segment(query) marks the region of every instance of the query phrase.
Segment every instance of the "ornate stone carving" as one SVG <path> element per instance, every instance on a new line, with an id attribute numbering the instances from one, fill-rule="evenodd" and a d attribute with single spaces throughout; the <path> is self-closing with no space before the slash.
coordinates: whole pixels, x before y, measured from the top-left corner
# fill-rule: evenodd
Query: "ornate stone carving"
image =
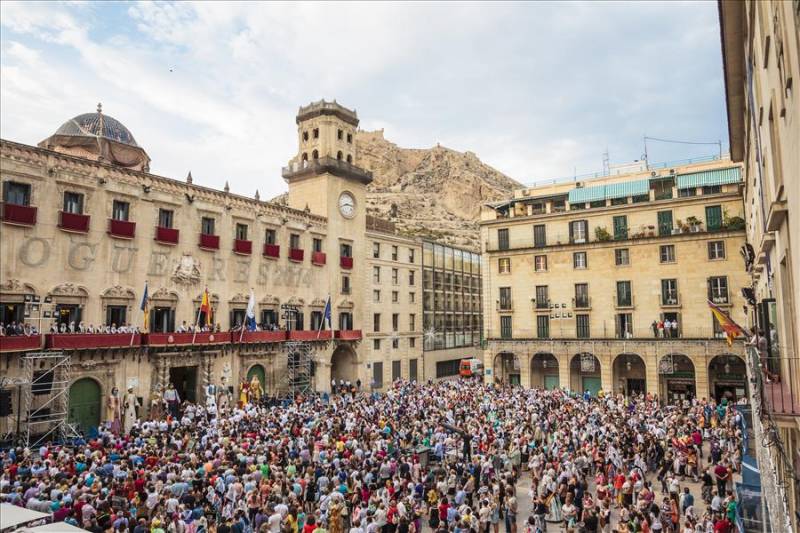
<path id="1" fill-rule="evenodd" d="M 36 294 L 37 292 L 35 288 L 31 285 L 27 283 L 22 283 L 16 279 L 9 279 L 4 282 L 0 284 L 0 292 L 5 293 Z"/>
<path id="2" fill-rule="evenodd" d="M 87 289 L 81 286 L 78 286 L 72 283 L 63 283 L 53 288 L 50 294 L 54 296 L 71 296 L 88 297 L 88 293 Z"/>
<path id="3" fill-rule="evenodd" d="M 171 291 L 164 287 L 161 287 L 153 293 L 150 297 L 151 300 L 161 300 L 178 301 L 178 294 L 173 291 Z"/>
<path id="4" fill-rule="evenodd" d="M 354 307 L 354 303 L 350 300 L 346 299 L 339 303 L 337 307 L 340 308 L 348 308 L 352 309 Z"/>
<path id="5" fill-rule="evenodd" d="M 263 305 L 278 305 L 279 303 L 279 298 L 275 296 L 267 294 L 261 299 L 260 304 Z"/>
<path id="6" fill-rule="evenodd" d="M 181 284 L 190 285 L 198 283 L 200 281 L 200 277 L 199 261 L 193 257 L 190 253 L 184 253 L 176 265 L 171 278 L 175 282 Z"/>
<path id="7" fill-rule="evenodd" d="M 131 299 L 135 299 L 135 294 L 132 289 L 126 288 L 119 285 L 106 289 L 103 293 L 101 297 L 104 298 Z"/>
<path id="8" fill-rule="evenodd" d="M 318 298 L 316 298 L 311 302 L 310 307 L 325 307 L 326 301 L 322 299 Z"/>
<path id="9" fill-rule="evenodd" d="M 288 301 L 287 303 L 290 305 L 301 306 L 305 305 L 305 301 L 303 299 L 296 296 L 292 296 Z"/>
<path id="10" fill-rule="evenodd" d="M 248 303 L 249 299 L 249 297 L 241 293 L 239 293 L 235 295 L 228 301 L 231 303 Z"/>

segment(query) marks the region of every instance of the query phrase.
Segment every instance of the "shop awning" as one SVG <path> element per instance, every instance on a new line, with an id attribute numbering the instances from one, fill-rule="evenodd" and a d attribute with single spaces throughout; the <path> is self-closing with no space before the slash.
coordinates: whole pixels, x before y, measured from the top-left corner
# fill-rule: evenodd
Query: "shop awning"
<path id="1" fill-rule="evenodd" d="M 619 183 L 615 183 L 606 185 L 605 196 L 606 199 L 611 199 L 631 197 L 645 195 L 649 194 L 649 179 L 642 179 L 640 180 L 628 181 Z"/>
<path id="2" fill-rule="evenodd" d="M 599 185 L 601 186 L 577 188 L 569 191 L 568 198 L 569 203 L 584 203 L 603 200 L 606 198 L 605 193 L 606 185 Z"/>
<path id="3" fill-rule="evenodd" d="M 741 181 L 740 167 L 730 167 L 732 168 L 710 170 L 706 171 L 678 175 L 676 184 L 678 189 L 694 188 L 705 186 L 714 186 L 733 183 L 737 183 Z"/>

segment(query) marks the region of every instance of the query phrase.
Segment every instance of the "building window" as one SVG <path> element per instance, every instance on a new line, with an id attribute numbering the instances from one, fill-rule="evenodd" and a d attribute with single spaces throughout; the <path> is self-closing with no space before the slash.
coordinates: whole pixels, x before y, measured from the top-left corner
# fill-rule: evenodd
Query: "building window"
<path id="1" fill-rule="evenodd" d="M 124 201 L 114 200 L 112 204 L 112 219 L 120 221 L 129 221 L 129 203 Z"/>
<path id="2" fill-rule="evenodd" d="M 319 139 L 319 128 L 314 128 L 313 131 L 313 138 L 317 139 L 318 137 Z"/>
<path id="3" fill-rule="evenodd" d="M 394 360 L 396 361 L 392 361 L 392 379 L 393 381 L 397 380 L 401 378 L 401 361 L 399 360 Z"/>
<path id="4" fill-rule="evenodd" d="M 587 252 L 573 252 L 573 265 L 575 269 L 587 269 Z"/>
<path id="5" fill-rule="evenodd" d="M 621 249 L 615 249 L 615 264 L 618 266 L 625 266 L 630 264 L 629 251 L 626 247 Z"/>
<path id="6" fill-rule="evenodd" d="M 64 193 L 63 202 L 63 211 L 67 213 L 76 214 L 83 214 L 83 205 L 84 195 L 79 193 L 71 192 L 68 191 Z"/>
<path id="7" fill-rule="evenodd" d="M 351 290 L 350 283 L 350 279 L 349 275 L 343 275 L 341 279 L 342 279 L 342 281 L 341 290 L 342 294 L 350 294 Z"/>
<path id="8" fill-rule="evenodd" d="M 376 332 L 380 332 L 380 327 L 381 317 L 380 313 L 374 313 L 373 316 L 373 331 Z"/>
<path id="9" fill-rule="evenodd" d="M 569 234 L 571 243 L 582 243 L 587 242 L 588 230 L 588 221 L 584 220 L 576 220 L 569 223 Z"/>
<path id="10" fill-rule="evenodd" d="M 398 246 L 393 245 L 391 249 L 391 257 L 392 261 L 397 261 L 398 259 Z"/>
<path id="11" fill-rule="evenodd" d="M 308 131 L 303 131 L 302 135 L 303 141 L 307 141 L 309 140 L 309 136 Z"/>
<path id="12" fill-rule="evenodd" d="M 351 313 L 347 312 L 341 312 L 339 315 L 339 330 L 353 330 L 353 318 Z"/>
<path id="13" fill-rule="evenodd" d="M 158 214 L 158 226 L 164 228 L 173 228 L 173 211 L 165 209 L 159 209 Z"/>
<path id="14" fill-rule="evenodd" d="M 618 306 L 631 306 L 632 304 L 631 281 L 618 281 L 616 284 L 616 298 Z"/>
<path id="15" fill-rule="evenodd" d="M 716 318 L 716 317 L 712 312 L 712 321 L 713 337 L 719 339 L 726 339 L 726 334 L 724 330 Z"/>
<path id="16" fill-rule="evenodd" d="M 412 331 L 416 330 L 416 315 L 412 313 L 410 314 L 409 315 L 409 330 Z"/>
<path id="17" fill-rule="evenodd" d="M 452 359 L 454 360 L 440 361 L 436 362 L 436 378 L 442 378 L 451 376 L 455 376 L 459 375 L 459 371 L 460 367 L 461 359 Z"/>
<path id="18" fill-rule="evenodd" d="M 537 338 L 550 338 L 549 323 L 549 315 L 538 315 L 537 318 Z"/>
<path id="19" fill-rule="evenodd" d="M 312 246 L 313 252 L 322 252 L 322 239 L 318 238 L 313 238 L 312 242 Z"/>
<path id="20" fill-rule="evenodd" d="M 317 160 L 319 157 L 319 153 L 317 149 L 314 149 L 312 152 L 312 159 Z"/>
<path id="21" fill-rule="evenodd" d="M 246 224 L 237 223 L 235 229 L 235 238 L 238 240 L 247 240 L 248 228 Z"/>
<path id="22" fill-rule="evenodd" d="M 578 283 L 574 285 L 575 296 L 574 307 L 577 308 L 588 308 L 589 304 L 588 283 Z"/>
<path id="23" fill-rule="evenodd" d="M 110 305 L 106 307 L 106 326 L 122 326 L 127 323 L 126 318 L 127 307 L 125 306 Z"/>
<path id="24" fill-rule="evenodd" d="M 270 330 L 275 329 L 278 325 L 278 315 L 276 310 L 272 309 L 266 309 L 261 311 L 261 325 L 262 329 L 266 330 Z"/>
<path id="25" fill-rule="evenodd" d="M 537 309 L 545 309 L 549 308 L 549 293 L 548 286 L 535 286 L 535 301 Z"/>
<path id="26" fill-rule="evenodd" d="M 398 303 L 399 301 L 399 292 L 397 291 L 392 291 L 392 303 Z"/>
<path id="27" fill-rule="evenodd" d="M 339 129 L 337 131 L 337 138 L 338 140 L 342 140 L 343 138 L 343 130 Z"/>
<path id="28" fill-rule="evenodd" d="M 352 163 L 352 155 L 350 154 L 349 153 L 346 157 L 347 164 L 348 163 Z"/>
<path id="29" fill-rule="evenodd" d="M 498 272 L 501 274 L 507 274 L 511 272 L 511 263 L 510 258 L 498 258 Z"/>
<path id="30" fill-rule="evenodd" d="M 615 316 L 615 325 L 616 329 L 615 334 L 617 338 L 628 338 L 632 337 L 633 330 L 632 319 L 632 313 L 620 313 Z"/>
<path id="31" fill-rule="evenodd" d="M 273 229 L 266 229 L 265 232 L 265 244 L 274 245 L 276 242 L 276 231 Z"/>
<path id="32" fill-rule="evenodd" d="M 293 249 L 300 249 L 300 235 L 298 234 L 290 234 L 290 248 Z"/>
<path id="33" fill-rule="evenodd" d="M 380 294 L 381 294 L 380 290 L 373 290 L 373 302 L 375 303 L 379 303 L 380 301 Z"/>
<path id="34" fill-rule="evenodd" d="M 409 256 L 408 254 L 409 259 L 409 263 L 415 263 L 415 251 L 413 248 L 409 248 Z"/>
<path id="35" fill-rule="evenodd" d="M 399 329 L 399 314 L 397 313 L 393 313 L 392 316 L 392 331 L 396 333 Z"/>
<path id="36" fill-rule="evenodd" d="M 534 257 L 535 271 L 538 272 L 542 272 L 547 271 L 547 255 L 538 255 Z"/>
<path id="37" fill-rule="evenodd" d="M 677 279 L 661 279 L 661 287 L 662 305 L 677 305 L 678 302 Z"/>
<path id="38" fill-rule="evenodd" d="M 373 339 L 373 350 L 378 351 L 380 350 L 381 339 L 375 338 L 377 339 Z"/>
<path id="39" fill-rule="evenodd" d="M 410 362 L 415 371 L 412 374 L 412 375 L 411 379 L 416 379 L 416 359 L 411 359 Z M 416 338 L 414 337 L 410 337 L 409 340 L 409 348 L 415 348 L 416 342 Z"/>
<path id="40" fill-rule="evenodd" d="M 500 316 L 501 328 L 501 338 L 506 339 L 512 339 L 512 316 Z"/>
<path id="41" fill-rule="evenodd" d="M 623 215 L 619 216 L 613 216 L 613 222 L 614 240 L 622 240 L 627 239 L 628 233 L 627 216 Z"/>
<path id="42" fill-rule="evenodd" d="M 375 283 L 379 284 L 380 282 L 380 267 L 378 266 L 373 266 L 373 283 Z"/>
<path id="43" fill-rule="evenodd" d="M 546 247 L 546 225 L 541 224 L 539 225 L 534 225 L 533 229 L 534 231 L 534 247 Z"/>
<path id="44" fill-rule="evenodd" d="M 704 195 L 715 194 L 721 193 L 721 185 L 715 185 L 711 186 L 703 186 L 702 190 L 702 194 Z"/>
<path id="45" fill-rule="evenodd" d="M 707 231 L 711 231 L 718 230 L 722 228 L 722 211 L 721 206 L 707 206 L 705 209 Z"/>
<path id="46" fill-rule="evenodd" d="M 415 303 L 415 292 L 409 292 L 409 303 Z"/>
<path id="47" fill-rule="evenodd" d="M 319 331 L 322 326 L 323 315 L 321 311 L 311 311 L 310 318 L 310 326 L 312 331 Z"/>
<path id="48" fill-rule="evenodd" d="M 710 277 L 708 280 L 708 297 L 714 304 L 727 304 L 729 300 L 727 278 L 726 276 L 720 276 L 718 277 Z"/>
<path id="49" fill-rule="evenodd" d="M 678 190 L 678 196 L 682 198 L 685 197 L 692 197 L 697 195 L 697 189 L 693 187 L 691 188 L 683 188 Z"/>
<path id="50" fill-rule="evenodd" d="M 576 314 L 576 338 L 590 338 L 590 331 L 589 314 Z"/>
<path id="51" fill-rule="evenodd" d="M 380 258 L 380 243 L 376 242 L 373 242 L 373 258 Z"/>
<path id="52" fill-rule="evenodd" d="M 708 244 L 708 256 L 709 260 L 714 260 L 725 259 L 725 241 L 710 241 Z"/>
<path id="53" fill-rule="evenodd" d="M 399 269 L 395 268 L 392 268 L 392 275 L 391 273 L 392 280 L 392 284 L 394 285 L 398 285 L 399 283 Z"/>
<path id="54" fill-rule="evenodd" d="M 3 183 L 3 201 L 8 204 L 27 206 L 30 204 L 31 190 L 31 186 L 28 184 L 7 181 Z"/>
<path id="55" fill-rule="evenodd" d="M 611 201 L 611 206 L 615 206 L 628 204 L 627 203 L 627 197 L 621 197 L 617 198 L 612 198 Z"/>
<path id="56" fill-rule="evenodd" d="M 415 271 L 411 270 L 409 272 L 408 282 L 409 286 L 414 286 L 415 284 Z"/>
<path id="57" fill-rule="evenodd" d="M 675 262 L 675 245 L 660 245 L 660 263 L 671 263 Z"/>
<path id="58" fill-rule="evenodd" d="M 509 250 L 509 230 L 504 228 L 505 229 L 498 229 L 498 248 L 501 250 Z"/>
<path id="59" fill-rule="evenodd" d="M 383 362 L 372 362 L 373 370 L 373 376 L 372 380 L 374 388 L 379 388 L 383 386 Z"/>
<path id="60" fill-rule="evenodd" d="M 352 143 L 352 135 L 351 133 L 347 133 L 346 138 L 347 143 Z"/>
<path id="61" fill-rule="evenodd" d="M 658 211 L 657 215 L 658 235 L 662 236 L 671 234 L 673 229 L 673 216 L 672 211 Z"/>
<path id="62" fill-rule="evenodd" d="M 201 233 L 204 235 L 215 235 L 215 219 L 208 217 L 201 217 Z"/>
<path id="63" fill-rule="evenodd" d="M 512 310 L 511 287 L 499 287 L 499 310 Z"/>

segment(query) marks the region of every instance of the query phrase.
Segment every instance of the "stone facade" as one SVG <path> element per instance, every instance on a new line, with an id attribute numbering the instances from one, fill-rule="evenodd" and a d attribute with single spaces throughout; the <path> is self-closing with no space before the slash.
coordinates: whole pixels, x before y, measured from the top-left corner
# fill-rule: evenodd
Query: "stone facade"
<path id="1" fill-rule="evenodd" d="M 744 364 L 742 345 L 726 346 L 706 302 L 711 299 L 744 326 L 748 321 L 740 291 L 749 281 L 738 252 L 745 242 L 740 168 L 725 159 L 655 171 L 644 169 L 580 183 L 550 184 L 517 191 L 511 200 L 486 206 L 482 214 L 484 330 L 488 344 L 483 356 L 489 379 L 531 386 L 563 387 L 575 390 L 648 391 L 669 401 L 692 394 L 701 397 L 745 394 Z M 653 329 L 654 322 L 666 320 L 679 326 L 668 335 Z"/>

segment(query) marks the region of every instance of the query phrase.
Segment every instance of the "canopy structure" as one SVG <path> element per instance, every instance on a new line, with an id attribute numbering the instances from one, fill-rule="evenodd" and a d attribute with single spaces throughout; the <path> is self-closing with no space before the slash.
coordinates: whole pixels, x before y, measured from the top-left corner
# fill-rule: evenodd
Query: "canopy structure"
<path id="1" fill-rule="evenodd" d="M 36 520 L 47 519 L 51 518 L 51 514 L 41 512 L 28 509 L 7 503 L 0 504 L 0 531 L 12 530 L 16 526 L 21 526 Z"/>
<path id="2" fill-rule="evenodd" d="M 608 184 L 589 187 L 577 188 L 569 191 L 568 199 L 569 203 L 582 203 L 620 198 L 632 197 L 649 194 L 649 179 L 642 179 Z"/>
<path id="3" fill-rule="evenodd" d="M 718 169 L 678 175 L 676 185 L 678 189 L 694 188 L 705 186 L 714 186 L 741 182 L 740 167 L 730 167 L 732 168 Z"/>

